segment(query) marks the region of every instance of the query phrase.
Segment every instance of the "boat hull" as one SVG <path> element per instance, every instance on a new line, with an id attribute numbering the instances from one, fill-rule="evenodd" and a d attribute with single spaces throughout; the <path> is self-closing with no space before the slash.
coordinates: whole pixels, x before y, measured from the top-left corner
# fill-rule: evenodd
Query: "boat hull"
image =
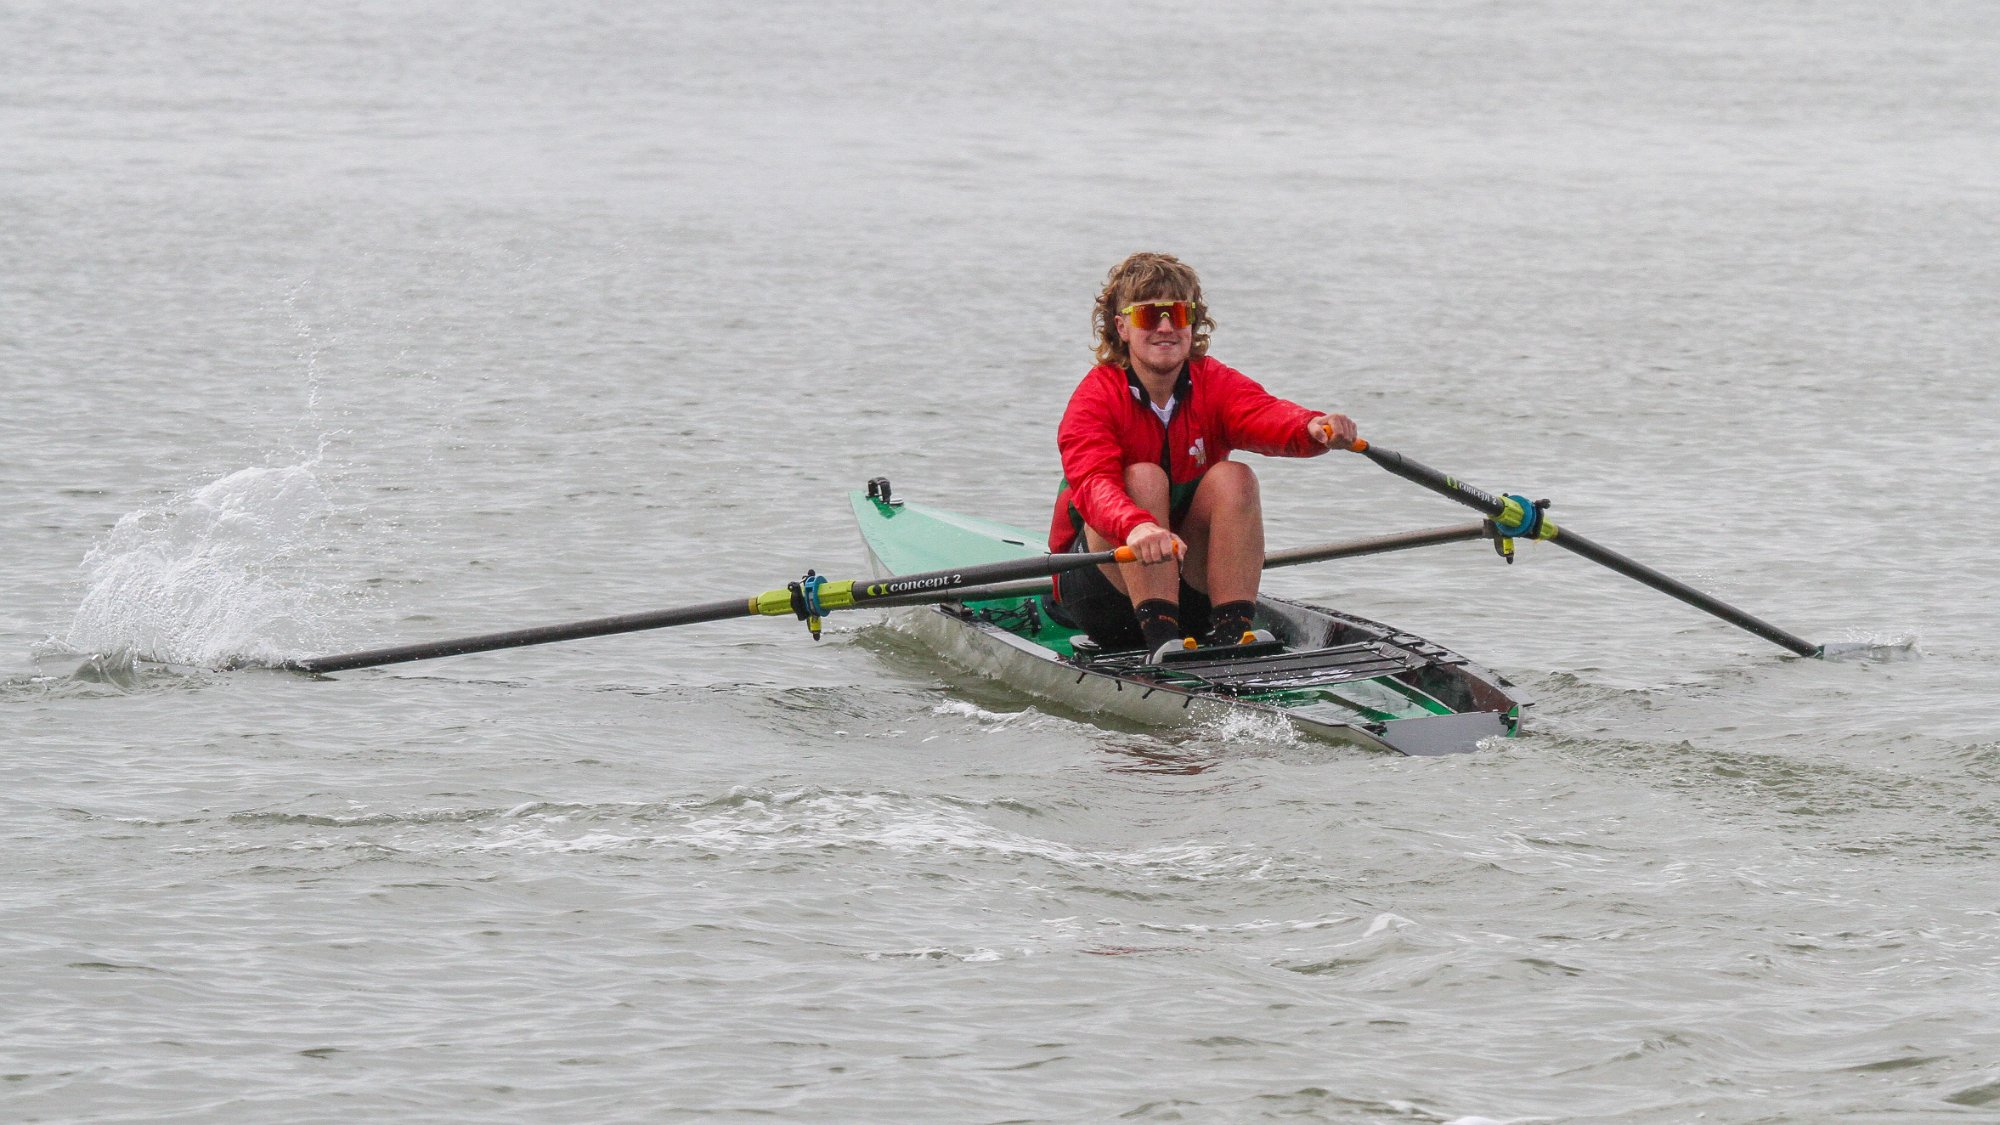
<path id="1" fill-rule="evenodd" d="M 1329 608 L 1272 597 L 1260 598 L 1258 620 L 1283 642 L 1274 651 L 1238 658 L 1228 649 L 1204 650 L 1170 666 L 1149 664 L 1137 653 L 1096 653 L 1076 632 L 1046 618 L 1037 595 L 1012 592 L 1005 596 L 917 608 L 908 619 L 917 638 L 952 665 L 1077 710 L 1160 727 L 1213 722 L 1233 712 L 1270 716 L 1313 738 L 1424 757 L 1467 752 L 1517 732 L 1521 705 L 1503 679 L 1438 646 L 1387 626 Z M 1006 525 L 856 493 L 853 502 L 872 566 L 878 577 L 994 561 L 1037 553 L 1026 533 Z"/>

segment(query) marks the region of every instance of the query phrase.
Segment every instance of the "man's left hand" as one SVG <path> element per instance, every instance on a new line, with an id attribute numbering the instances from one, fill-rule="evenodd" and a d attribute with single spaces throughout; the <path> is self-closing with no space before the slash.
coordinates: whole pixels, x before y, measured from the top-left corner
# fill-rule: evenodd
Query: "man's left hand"
<path id="1" fill-rule="evenodd" d="M 1313 418 L 1306 423 L 1309 434 L 1317 441 L 1332 448 L 1343 449 L 1350 447 L 1358 436 L 1358 430 L 1353 420 L 1343 414 L 1327 414 Z"/>

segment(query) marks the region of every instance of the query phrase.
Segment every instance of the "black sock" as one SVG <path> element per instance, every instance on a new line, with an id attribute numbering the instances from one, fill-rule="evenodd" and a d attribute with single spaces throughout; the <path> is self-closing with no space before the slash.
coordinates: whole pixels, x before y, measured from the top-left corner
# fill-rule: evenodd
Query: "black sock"
<path id="1" fill-rule="evenodd" d="M 1210 638 L 1212 644 L 1233 644 L 1239 642 L 1243 634 L 1252 628 L 1256 606 L 1254 601 L 1243 600 L 1215 605 L 1211 612 L 1211 626 Z"/>
<path id="2" fill-rule="evenodd" d="M 1142 634 L 1144 646 L 1150 651 L 1156 651 L 1161 645 L 1184 638 L 1179 617 L 1179 608 L 1176 603 L 1163 599 L 1151 599 L 1137 604 L 1134 608 Z"/>

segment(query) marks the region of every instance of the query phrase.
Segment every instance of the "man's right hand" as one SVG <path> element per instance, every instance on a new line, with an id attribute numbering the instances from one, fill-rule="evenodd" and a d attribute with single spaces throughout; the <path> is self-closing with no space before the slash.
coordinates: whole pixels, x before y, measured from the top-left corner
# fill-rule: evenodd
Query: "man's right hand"
<path id="1" fill-rule="evenodd" d="M 1132 548 L 1141 563 L 1151 565 L 1182 557 L 1186 550 L 1184 542 L 1177 536 L 1151 521 L 1136 526 L 1128 536 L 1126 544 Z"/>

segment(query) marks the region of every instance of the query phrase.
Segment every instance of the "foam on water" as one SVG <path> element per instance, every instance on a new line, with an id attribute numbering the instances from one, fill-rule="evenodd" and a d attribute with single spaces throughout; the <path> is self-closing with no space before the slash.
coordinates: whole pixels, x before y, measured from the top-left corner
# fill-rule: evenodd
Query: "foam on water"
<path id="1" fill-rule="evenodd" d="M 1301 746 L 1305 741 L 1288 719 L 1281 714 L 1232 707 L 1219 710 L 1199 721 L 1196 729 L 1205 737 L 1227 745 L 1262 746 Z"/>
<path id="2" fill-rule="evenodd" d="M 816 788 L 778 793 L 748 788 L 688 809 L 684 817 L 634 816 L 628 807 L 614 806 L 582 815 L 573 810 L 543 812 L 533 808 L 498 825 L 482 828 L 474 851 L 586 852 L 683 848 L 719 855 L 744 853 L 823 854 L 830 849 L 876 850 L 941 859 L 1008 857 L 1049 863 L 1068 870 L 1142 872 L 1193 882 L 1215 878 L 1270 879 L 1275 858 L 1231 845 L 1180 839 L 1135 847 L 1091 847 L 1000 828 L 952 803 L 882 792 L 837 792 Z"/>
<path id="3" fill-rule="evenodd" d="M 1831 661 L 1858 661 L 1889 662 L 1920 659 L 1922 655 L 1915 635 L 1883 636 L 1861 633 L 1842 641 L 1828 642 L 1822 646 L 1822 658 Z"/>
<path id="4" fill-rule="evenodd" d="M 931 709 L 933 715 L 963 718 L 971 721 L 983 727 L 995 729 L 1007 727 L 1029 715 L 1030 711 L 997 712 L 984 709 L 969 701 L 956 699 L 946 699 Z"/>
<path id="5" fill-rule="evenodd" d="M 329 519 L 337 510 L 319 475 L 318 457 L 293 466 L 245 468 L 124 517 L 83 560 L 87 587 L 67 633 L 56 643 L 69 652 L 124 655 L 166 663 L 212 666 L 238 659 L 273 660 L 326 644 L 334 599 L 332 590 L 311 580 L 309 564 L 333 543 Z"/>

